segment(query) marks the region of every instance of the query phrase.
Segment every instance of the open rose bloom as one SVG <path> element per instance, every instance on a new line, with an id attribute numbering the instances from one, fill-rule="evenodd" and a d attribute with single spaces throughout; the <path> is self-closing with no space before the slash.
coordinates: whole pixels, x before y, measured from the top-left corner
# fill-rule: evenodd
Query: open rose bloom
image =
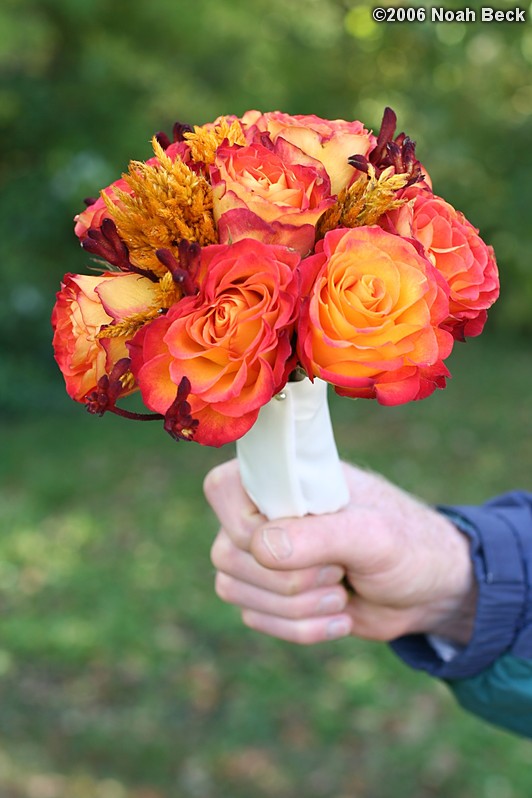
<path id="1" fill-rule="evenodd" d="M 500 290 L 494 253 L 467 219 L 433 191 L 432 182 L 416 156 L 414 141 L 396 130 L 395 113 L 386 108 L 379 134 L 374 136 L 360 121 L 328 120 L 311 115 L 248 111 L 242 117 L 226 116 L 202 126 L 174 125 L 173 140 L 161 133 L 153 137 L 154 155 L 147 162 L 132 161 L 127 172 L 101 191 L 75 219 L 75 232 L 83 248 L 97 258 L 101 273 L 65 276 L 52 315 L 54 352 L 70 396 L 98 416 L 107 411 L 138 420 L 158 419 L 174 439 L 216 446 L 236 441 L 244 484 L 262 511 L 271 516 L 336 510 L 346 501 L 346 495 L 327 409 L 326 384 L 345 397 L 374 399 L 386 406 L 422 399 L 444 386 L 449 375 L 445 362 L 455 343 L 480 334 Z M 128 411 L 122 399 L 139 391 L 147 412 Z"/>

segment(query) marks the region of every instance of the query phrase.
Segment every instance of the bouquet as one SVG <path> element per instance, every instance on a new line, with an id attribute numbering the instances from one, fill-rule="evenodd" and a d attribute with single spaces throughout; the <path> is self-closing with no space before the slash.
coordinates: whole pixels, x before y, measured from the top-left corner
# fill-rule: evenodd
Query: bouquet
<path id="1" fill-rule="evenodd" d="M 468 220 L 434 192 L 427 171 L 417 159 L 414 142 L 403 133 L 396 135 L 396 115 L 387 107 L 377 137 L 359 121 L 327 120 L 316 116 L 252 111 L 196 127 L 175 123 L 172 142 L 164 132 L 153 136 L 154 156 L 145 162 L 131 161 L 127 174 L 101 191 L 75 219 L 75 232 L 83 248 L 97 259 L 92 275 L 66 274 L 52 314 L 54 355 L 65 379 L 68 394 L 94 414 L 112 413 L 139 420 L 160 420 L 173 439 L 217 447 L 236 440 L 244 486 L 267 516 L 333 511 L 348 500 L 327 410 L 327 384 L 344 397 L 374 399 L 386 406 L 422 399 L 445 386 L 449 373 L 445 363 L 455 343 L 480 334 L 500 288 L 495 255 Z M 147 413 L 127 410 L 119 401 L 138 390 Z"/>

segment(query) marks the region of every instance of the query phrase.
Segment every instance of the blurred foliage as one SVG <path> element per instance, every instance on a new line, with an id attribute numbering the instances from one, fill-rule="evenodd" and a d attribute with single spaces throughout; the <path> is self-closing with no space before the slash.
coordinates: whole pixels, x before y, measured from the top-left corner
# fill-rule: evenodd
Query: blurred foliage
<path id="1" fill-rule="evenodd" d="M 351 639 L 305 648 L 262 636 L 243 627 L 237 610 L 220 602 L 214 593 L 209 549 L 218 525 L 202 497 L 201 482 L 207 469 L 233 455 L 233 446 L 217 450 L 173 442 L 157 424 L 136 424 L 114 417 L 92 418 L 64 397 L 65 413 L 0 423 L 0 703 L 0 795 L 4 798 L 403 798 L 528 798 L 532 794 L 531 743 L 465 715 L 442 684 L 401 664 L 384 645 Z M 532 470 L 532 450 L 523 431 L 529 423 L 532 374 L 526 345 L 507 347 L 486 339 L 456 348 L 450 360 L 453 379 L 446 390 L 422 402 L 393 408 L 331 397 L 331 409 L 342 455 L 383 473 L 429 501 L 474 502 L 523 483 Z"/>
<path id="2" fill-rule="evenodd" d="M 399 125 L 418 141 L 418 153 L 432 176 L 436 191 L 466 213 L 495 247 L 502 273 L 503 297 L 493 314 L 490 328 L 527 333 L 532 328 L 532 234 L 528 219 L 532 202 L 532 26 L 528 24 L 377 24 L 372 21 L 370 4 L 348 0 L 247 0 L 181 2 L 174 0 L 132 4 L 129 0 L 4 0 L 0 8 L 0 138 L 2 157 L 0 172 L 0 351 L 15 356 L 21 394 L 30 393 L 34 373 L 51 364 L 49 315 L 62 273 L 86 271 L 90 263 L 72 235 L 72 216 L 83 208 L 82 201 L 116 178 L 131 158 L 148 158 L 150 136 L 159 129 L 169 130 L 176 119 L 196 123 L 254 108 L 361 120 L 376 130 L 385 104 L 397 110 Z M 1 375 L 4 383 L 11 379 L 5 353 Z"/>

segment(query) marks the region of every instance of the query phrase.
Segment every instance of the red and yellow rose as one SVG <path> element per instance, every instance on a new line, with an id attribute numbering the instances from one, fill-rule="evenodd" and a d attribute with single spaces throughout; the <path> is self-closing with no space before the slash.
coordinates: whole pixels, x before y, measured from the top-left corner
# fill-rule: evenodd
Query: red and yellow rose
<path id="1" fill-rule="evenodd" d="M 443 326 L 449 329 L 457 339 L 463 340 L 466 336 L 477 336 L 482 332 L 487 316 L 487 310 L 496 300 L 499 294 L 499 283 L 497 266 L 493 249 L 485 244 L 478 234 L 478 230 L 446 201 L 421 187 L 414 185 L 400 193 L 400 198 L 409 200 L 402 207 L 389 213 L 383 221 L 383 226 L 399 235 L 414 238 L 422 244 L 428 257 L 448 283 L 450 291 L 449 304 L 449 315 Z"/>
<path id="2" fill-rule="evenodd" d="M 133 371 L 138 381 L 144 402 L 151 410 L 165 414 L 175 398 L 178 387 L 185 376 L 190 381 L 191 392 L 188 398 L 193 418 L 200 421 L 193 439 L 201 443 L 218 446 L 241 437 L 255 423 L 259 410 L 284 384 L 293 365 L 292 337 L 298 304 L 299 254 L 286 248 L 245 239 L 230 245 L 211 245 L 202 250 L 198 295 L 185 297 L 163 316 L 144 326 L 129 345 Z"/>
<path id="3" fill-rule="evenodd" d="M 103 220 L 110 215 L 104 200 L 101 196 L 89 203 L 88 207 L 74 218 L 75 224 L 74 231 L 76 236 L 81 240 L 86 236 L 89 230 L 96 230 L 100 228 Z M 132 192 L 124 178 L 121 178 L 112 184 L 104 189 L 102 193 L 105 193 L 116 205 L 119 202 L 115 193 L 115 189 L 130 193 Z"/>
<path id="4" fill-rule="evenodd" d="M 350 228 L 330 231 L 316 247 L 316 253 L 305 261 L 303 278 L 308 293 L 301 315 L 298 330 L 298 350 L 301 361 L 309 373 L 330 382 L 340 395 L 378 399 L 381 404 L 396 405 L 427 396 L 437 387 L 443 387 L 448 372 L 442 361 L 452 350 L 453 337 L 439 325 L 449 316 L 448 290 L 441 276 L 413 244 L 377 227 Z"/>
<path id="5" fill-rule="evenodd" d="M 322 213 L 334 203 L 328 176 L 321 163 L 306 155 L 293 145 L 281 140 L 274 145 L 266 138 L 262 141 L 247 146 L 227 145 L 218 148 L 214 165 L 211 169 L 211 180 L 213 188 L 213 207 L 220 242 L 225 243 L 247 238 L 255 238 L 265 243 L 289 246 L 304 256 L 310 253 L 314 245 L 316 224 Z"/>
<path id="6" fill-rule="evenodd" d="M 97 336 L 104 328 L 142 311 L 149 307 L 153 298 L 153 282 L 133 274 L 106 273 L 98 276 L 67 274 L 63 280 L 52 315 L 54 355 L 65 379 L 67 393 L 74 400 L 83 402 L 88 394 L 94 391 L 101 377 L 110 372 L 114 364 L 128 356 L 125 336 L 102 338 Z M 123 394 L 128 394 L 132 388 L 125 388 Z"/>
<path id="7" fill-rule="evenodd" d="M 324 119 L 314 115 L 291 115 L 277 111 L 263 114 L 257 111 L 248 111 L 242 118 L 243 127 L 252 133 L 256 130 L 267 132 L 274 143 L 283 140 L 295 145 L 301 152 L 323 164 L 331 183 L 331 193 L 336 194 L 349 185 L 358 173 L 348 162 L 348 158 L 354 155 L 367 156 L 374 147 L 376 142 L 375 136 L 365 129 L 360 121 L 330 120 Z"/>

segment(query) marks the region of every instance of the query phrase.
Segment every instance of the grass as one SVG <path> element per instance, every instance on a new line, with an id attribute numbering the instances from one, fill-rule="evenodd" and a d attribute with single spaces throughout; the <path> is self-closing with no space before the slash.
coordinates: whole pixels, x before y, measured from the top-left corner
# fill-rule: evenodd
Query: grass
<path id="1" fill-rule="evenodd" d="M 385 646 L 351 639 L 305 649 L 258 635 L 242 627 L 236 610 L 221 603 L 213 593 L 209 551 L 217 522 L 202 498 L 201 481 L 209 468 L 234 454 L 231 447 L 217 451 L 173 443 L 155 424 L 135 425 L 117 418 L 92 419 L 65 399 L 61 412 L 16 416 L 0 424 L 0 795 L 4 798 L 387 798 L 519 798 L 532 794 L 530 743 L 486 725 L 459 710 L 444 686 L 403 666 Z M 446 390 L 423 402 L 389 410 L 364 401 L 330 400 L 341 455 L 382 472 L 431 502 L 474 503 L 514 487 L 527 487 L 532 461 L 528 427 L 532 382 L 531 355 L 527 348 L 485 340 L 459 347 L 450 365 L 454 376 Z"/>

